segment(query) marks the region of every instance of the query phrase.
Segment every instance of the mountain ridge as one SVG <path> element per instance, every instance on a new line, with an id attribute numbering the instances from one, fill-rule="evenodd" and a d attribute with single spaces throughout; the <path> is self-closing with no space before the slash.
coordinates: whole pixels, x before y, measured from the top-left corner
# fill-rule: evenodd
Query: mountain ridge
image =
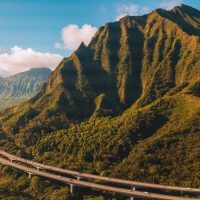
<path id="1" fill-rule="evenodd" d="M 47 80 L 48 76 L 51 72 L 51 70 L 47 68 L 35 68 L 27 71 L 16 74 L 9 77 L 3 78 L 0 79 L 0 101 L 5 105 L 1 106 L 2 109 L 16 104 L 20 102 L 22 102 L 26 101 L 32 97 L 39 92 L 41 84 L 42 84 Z"/>
<path id="2" fill-rule="evenodd" d="M 104 26 L 100 27 L 88 46 L 81 43 L 78 49 L 68 57 L 63 59 L 57 67 L 50 75 L 47 82 L 43 84 L 39 93 L 29 101 L 0 113 L 1 124 L 0 129 L 5 139 L 0 140 L 4 149 L 47 164 L 107 176 L 125 178 L 134 180 L 192 187 L 200 187 L 199 159 L 200 153 L 198 149 L 200 137 L 200 58 L 200 11 L 183 5 L 169 11 L 159 9 L 143 16 L 127 16 L 116 22 L 108 23 Z M 32 187 L 31 182 L 28 187 Z"/>
<path id="3" fill-rule="evenodd" d="M 189 83 L 198 79 L 199 72 L 198 63 L 200 62 L 198 57 L 199 53 L 199 37 L 195 35 L 196 31 L 192 36 L 176 24 L 180 21 L 173 21 L 160 15 L 156 10 L 148 15 L 137 17 L 123 17 L 120 21 L 106 24 L 105 27 L 99 28 L 88 47 L 82 43 L 78 49 L 67 58 L 64 58 L 52 74 L 40 93 L 35 98 L 31 100 L 32 107 L 40 112 L 37 106 L 41 108 L 45 105 L 45 109 L 41 113 L 57 113 L 56 116 L 61 116 L 65 122 L 63 127 L 67 127 L 69 121 L 82 120 L 91 116 L 96 109 L 94 101 L 100 95 L 105 95 L 110 103 L 110 110 L 107 114 L 114 113 L 119 114 L 129 107 L 137 101 L 139 106 L 148 104 L 167 93 L 171 89 L 176 86 Z M 190 26 L 197 30 L 196 26 L 193 26 L 192 20 Z M 170 15 L 173 11 L 163 11 Z M 107 112 L 100 112 L 106 116 Z"/>

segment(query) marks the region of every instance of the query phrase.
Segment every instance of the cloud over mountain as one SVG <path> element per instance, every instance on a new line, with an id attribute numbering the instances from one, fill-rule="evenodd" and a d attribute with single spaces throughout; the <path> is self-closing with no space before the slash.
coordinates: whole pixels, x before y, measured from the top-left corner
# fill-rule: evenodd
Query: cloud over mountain
<path id="1" fill-rule="evenodd" d="M 49 67 L 52 69 L 54 69 L 62 59 L 62 56 L 61 56 L 57 54 L 53 54 L 46 52 L 37 52 L 30 48 L 25 49 L 21 47 L 17 46 L 13 46 L 9 51 L 0 53 L 0 75 L 3 76 L 7 76 L 15 74 L 21 72 L 25 71 L 31 68 L 45 67 Z"/>
<path id="2" fill-rule="evenodd" d="M 66 49 L 73 50 L 77 49 L 81 42 L 84 42 L 87 46 L 98 29 L 88 24 L 84 24 L 82 27 L 78 27 L 80 26 L 73 24 L 71 24 L 63 28 L 61 32 L 62 42 L 56 42 L 55 45 L 56 48 Z"/>

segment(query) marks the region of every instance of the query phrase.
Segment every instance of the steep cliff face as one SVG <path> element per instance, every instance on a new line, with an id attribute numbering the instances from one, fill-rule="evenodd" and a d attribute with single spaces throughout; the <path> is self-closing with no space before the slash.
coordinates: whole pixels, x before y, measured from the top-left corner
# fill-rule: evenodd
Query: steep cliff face
<path id="1" fill-rule="evenodd" d="M 23 102 L 28 100 L 39 92 L 40 90 L 41 85 L 46 81 L 47 81 L 48 77 L 51 72 L 51 70 L 47 68 L 38 68 L 36 69 L 32 69 L 28 71 L 21 73 L 15 75 L 7 78 L 0 78 L 0 101 L 1 103 L 0 108 L 4 109 L 7 107 L 15 105 L 18 103 Z"/>
<path id="2" fill-rule="evenodd" d="M 200 51 L 199 40 L 199 35 L 195 35 L 199 30 L 199 12 L 195 10 L 195 22 L 193 22 L 192 18 L 186 17 L 187 21 L 183 17 L 184 23 L 184 27 L 183 27 L 180 15 L 187 15 L 187 10 L 184 5 L 182 7 L 178 7 L 169 12 L 160 9 L 155 11 L 148 15 L 140 17 L 130 17 L 128 16 L 115 23 L 108 24 L 100 29 L 89 46 L 94 50 L 94 59 L 99 60 L 104 70 L 113 77 L 120 102 L 129 105 L 133 104 L 136 100 L 140 98 L 140 102 L 143 106 L 162 96 L 172 88 L 178 85 L 190 83 L 198 79 L 199 73 L 199 55 Z"/>
<path id="3" fill-rule="evenodd" d="M 9 116 L 4 119 L 5 125 L 14 127 L 15 132 L 19 132 L 18 127 L 33 124 L 37 127 L 37 120 L 42 124 L 46 124 L 45 132 L 53 131 L 46 123 L 45 118 L 47 117 L 50 123 L 55 125 L 55 129 L 66 128 L 71 122 L 78 121 L 83 121 L 94 115 L 97 116 L 118 115 L 134 104 L 137 107 L 142 107 L 150 103 L 163 96 L 172 90 L 180 90 L 199 79 L 200 74 L 200 70 L 199 66 L 200 62 L 200 41 L 199 37 L 200 25 L 200 12 L 186 5 L 179 6 L 170 11 L 159 9 L 154 11 L 147 15 L 135 17 L 126 16 L 117 22 L 107 24 L 99 29 L 94 37 L 88 47 L 82 43 L 78 49 L 68 58 L 64 58 L 56 69 L 51 75 L 39 94 L 23 106 L 11 110 Z M 105 105 L 109 106 L 105 110 Z"/>
<path id="4" fill-rule="evenodd" d="M 186 5 L 182 5 L 170 11 L 159 9 L 154 11 L 147 15 L 135 17 L 127 16 L 117 22 L 107 24 L 99 29 L 88 47 L 83 44 L 70 56 L 63 59 L 36 96 L 27 102 L 0 113 L 0 146 L 8 151 L 25 156 L 53 166 L 61 166 L 65 168 L 102 175 L 117 177 L 145 182 L 184 186 L 189 187 L 200 187 L 199 149 L 200 131 L 200 12 Z M 40 188 L 41 192 L 33 193 L 35 198 L 41 198 L 41 195 L 47 196 L 48 192 L 52 192 L 46 183 L 41 187 L 41 179 L 37 186 L 33 180 L 28 184 L 16 184 L 17 177 L 25 178 L 19 175 L 11 177 L 10 172 L 0 167 L 0 174 L 8 173 L 8 177 L 3 177 L 2 180 L 12 180 L 12 182 L 3 182 L 2 188 L 6 188 L 2 198 L 9 196 L 29 195 L 33 188 Z M 56 182 L 56 190 L 58 186 Z"/>
<path id="5" fill-rule="evenodd" d="M 73 53 L 70 57 L 64 60 L 56 71 L 53 77 L 60 80 L 67 87 L 68 83 L 75 87 L 67 90 L 70 92 L 76 90 L 76 94 L 71 95 L 72 99 L 79 95 L 78 99 L 85 102 L 89 102 L 93 104 L 94 99 L 102 93 L 115 102 L 120 106 L 121 104 L 127 107 L 131 105 L 140 99 L 141 106 L 151 102 L 167 93 L 172 88 L 182 84 L 187 84 L 198 79 L 199 75 L 199 70 L 198 66 L 200 61 L 199 56 L 200 51 L 199 36 L 199 11 L 184 5 L 177 7 L 170 11 L 159 9 L 147 15 L 139 17 L 125 17 L 118 22 L 110 23 L 100 28 L 92 40 L 88 47 L 81 44 L 78 50 Z M 49 85 L 58 85 L 52 84 L 51 80 Z"/>

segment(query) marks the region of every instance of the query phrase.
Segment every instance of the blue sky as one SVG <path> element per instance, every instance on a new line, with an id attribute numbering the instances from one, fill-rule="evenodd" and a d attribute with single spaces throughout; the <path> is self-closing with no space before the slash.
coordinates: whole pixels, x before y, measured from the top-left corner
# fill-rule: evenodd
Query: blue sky
<path id="1" fill-rule="evenodd" d="M 14 59 L 12 64 L 2 62 L 1 60 L 12 59 L 12 54 L 17 54 L 21 51 L 24 55 L 29 47 L 29 57 L 31 53 L 38 56 L 38 61 L 40 56 L 42 56 L 44 52 L 48 52 L 47 58 L 50 58 L 51 54 L 56 58 L 52 65 L 55 65 L 62 56 L 67 56 L 76 48 L 77 44 L 68 44 L 68 40 L 73 41 L 73 35 L 75 41 L 77 36 L 84 35 L 85 31 L 89 31 L 92 36 L 98 27 L 108 22 L 113 21 L 126 14 L 133 15 L 140 15 L 149 12 L 154 9 L 161 7 L 166 9 L 170 9 L 175 5 L 179 5 L 182 3 L 193 6 L 192 7 L 200 9 L 200 0 L 84 0 L 5 0 L 0 0 L 0 71 L 0 75 L 5 76 L 25 70 L 28 68 L 45 65 L 44 61 L 40 64 L 36 63 L 33 65 L 28 63 L 28 57 L 26 62 L 22 62 L 15 66 Z M 80 29 L 86 24 L 87 24 L 82 31 Z M 81 38 L 86 40 L 91 38 Z M 16 59 L 17 62 L 20 59 Z M 40 55 L 37 54 L 39 51 Z M 22 60 L 23 56 L 20 57 Z"/>

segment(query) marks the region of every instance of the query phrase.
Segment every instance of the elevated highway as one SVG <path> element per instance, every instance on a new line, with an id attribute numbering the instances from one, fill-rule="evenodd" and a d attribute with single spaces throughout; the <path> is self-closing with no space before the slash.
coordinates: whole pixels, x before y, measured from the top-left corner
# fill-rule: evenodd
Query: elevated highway
<path id="1" fill-rule="evenodd" d="M 147 183 L 132 181 L 114 178 L 98 176 L 99 175 L 94 175 L 71 170 L 64 169 L 47 165 L 38 163 L 36 162 L 25 159 L 19 157 L 6 152 L 2 150 L 0 150 L 0 155 L 2 155 L 8 158 L 13 161 L 15 160 L 26 164 L 34 167 L 38 169 L 45 169 L 45 170 L 57 172 L 69 175 L 86 179 L 91 179 L 98 180 L 106 182 L 113 183 L 130 186 L 140 188 L 150 188 L 155 189 L 168 190 L 184 192 L 200 193 L 200 188 L 179 187 L 175 186 L 168 186 L 164 185 Z"/>
<path id="2" fill-rule="evenodd" d="M 76 186 L 85 187 L 97 190 L 112 192 L 122 194 L 131 197 L 131 198 L 136 197 L 140 197 L 154 199 L 177 200 L 181 200 L 198 199 L 196 198 L 186 198 L 178 196 L 167 195 L 161 194 L 138 191 L 139 188 L 147 189 L 148 188 L 164 190 L 180 191 L 189 192 L 196 194 L 200 193 L 200 188 L 189 188 L 172 186 L 168 186 L 156 184 L 145 183 L 133 181 L 124 180 L 120 179 L 105 177 L 84 173 L 64 169 L 41 164 L 36 162 L 30 161 L 8 153 L 0 149 L 0 163 L 11 167 L 25 172 L 29 174 L 29 178 L 32 175 L 36 175 L 47 178 L 62 182 L 70 185 L 70 189 L 73 194 L 73 187 Z M 121 186 L 115 187 L 103 184 L 99 184 L 89 181 L 92 180 L 100 180 L 109 183 L 117 183 L 118 185 L 122 185 L 131 186 L 132 189 L 126 189 Z M 68 178 L 60 175 L 58 175 L 47 173 L 53 171 L 69 175 L 76 177 L 76 179 L 72 178 Z M 30 168 L 22 164 L 24 164 L 31 166 Z M 84 181 L 80 179 L 80 178 L 84 178 Z M 42 172 L 42 169 L 47 170 Z M 3 156 L 7 158 L 7 159 L 1 157 Z M 13 161 L 19 161 L 17 163 Z M 134 189 L 137 188 L 137 191 Z"/>

